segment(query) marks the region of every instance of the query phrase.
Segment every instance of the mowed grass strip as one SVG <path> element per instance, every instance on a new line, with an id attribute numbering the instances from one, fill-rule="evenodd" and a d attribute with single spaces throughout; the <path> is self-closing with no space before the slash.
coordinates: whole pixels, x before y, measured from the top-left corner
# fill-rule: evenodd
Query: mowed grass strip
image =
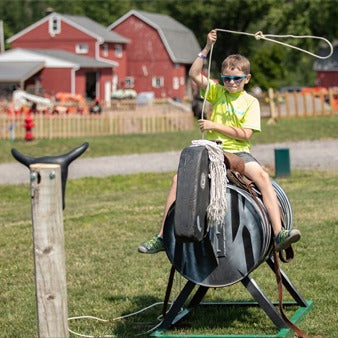
<path id="1" fill-rule="evenodd" d="M 90 143 L 90 148 L 80 157 L 92 157 L 154 152 L 176 151 L 180 151 L 191 144 L 191 140 L 200 139 L 202 136 L 196 121 L 194 130 L 189 131 L 160 133 L 152 134 L 138 134 L 106 136 L 86 137 L 66 139 L 39 139 L 29 142 L 18 139 L 14 141 L 6 140 L 0 140 L 0 163 L 15 162 L 10 152 L 13 147 L 26 154 L 36 157 L 48 155 L 57 155 L 65 153 L 78 146 L 86 141 Z M 333 116 L 281 119 L 274 125 L 268 124 L 268 119 L 262 119 L 262 133 L 255 134 L 252 138 L 253 144 L 282 142 L 291 141 L 316 140 L 332 138 L 337 138 L 338 120 L 338 115 Z"/>
<path id="2" fill-rule="evenodd" d="M 156 306 L 136 316 L 117 321 L 113 319 L 139 310 L 154 303 L 163 301 L 170 265 L 165 253 L 150 256 L 137 253 L 137 246 L 158 231 L 164 204 L 173 172 L 70 180 L 67 186 L 64 220 L 67 275 L 68 307 L 68 317 L 90 315 L 109 320 L 106 324 L 87 319 L 70 321 L 70 328 L 80 333 L 94 336 L 113 335 L 120 337 L 132 337 L 157 325 L 162 306 Z M 291 177 L 278 180 L 290 199 L 293 208 L 294 226 L 302 230 L 303 238 L 295 247 L 295 259 L 289 264 L 282 264 L 283 269 L 305 299 L 314 300 L 314 308 L 299 325 L 311 336 L 334 337 L 338 331 L 337 322 L 337 262 L 335 251 L 337 240 L 338 211 L 336 205 L 338 194 L 338 172 L 311 172 L 293 171 Z M 1 337 L 36 337 L 37 331 L 32 244 L 32 232 L 29 185 L 0 186 L 0 305 L 0 317 Z M 254 307 L 245 309 L 241 308 L 204 307 L 199 306 L 184 321 L 184 325 L 171 331 L 175 333 L 212 335 L 231 334 L 274 334 L 278 331 L 262 310 Z M 210 290 L 204 300 L 227 301 L 253 300 L 240 282 L 229 287 Z M 251 274 L 270 299 L 277 300 L 277 289 L 274 275 L 265 263 Z M 177 294 L 186 281 L 176 276 L 173 293 Z M 297 307 L 291 307 L 286 312 L 291 316 Z M 285 299 L 291 300 L 290 296 L 284 291 Z"/>

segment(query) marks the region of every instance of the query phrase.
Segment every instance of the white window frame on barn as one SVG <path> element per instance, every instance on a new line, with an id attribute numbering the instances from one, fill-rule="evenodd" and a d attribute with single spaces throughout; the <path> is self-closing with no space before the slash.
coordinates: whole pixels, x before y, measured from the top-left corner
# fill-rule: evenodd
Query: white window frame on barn
<path id="1" fill-rule="evenodd" d="M 125 88 L 134 88 L 134 77 L 129 76 L 125 78 Z"/>
<path id="2" fill-rule="evenodd" d="M 164 78 L 162 77 L 152 77 L 152 87 L 155 88 L 160 88 L 164 86 Z"/>
<path id="3" fill-rule="evenodd" d="M 75 51 L 78 54 L 87 54 L 89 52 L 89 48 L 88 44 L 81 43 L 77 43 L 79 44 L 76 44 Z"/>
<path id="4" fill-rule="evenodd" d="M 115 56 L 118 58 L 122 58 L 123 54 L 123 50 L 122 45 L 118 44 L 117 43 L 114 47 L 115 51 Z"/>
<path id="5" fill-rule="evenodd" d="M 102 48 L 103 52 L 103 56 L 105 57 L 108 57 L 108 50 L 109 52 L 108 44 L 103 44 L 103 50 Z"/>
<path id="6" fill-rule="evenodd" d="M 61 32 L 61 21 L 59 16 L 52 16 L 49 20 L 49 32 L 51 36 L 55 36 L 56 34 L 60 34 Z"/>
<path id="7" fill-rule="evenodd" d="M 177 76 L 173 77 L 173 88 L 174 90 L 178 90 L 180 85 L 179 81 L 179 77 L 175 77 Z"/>

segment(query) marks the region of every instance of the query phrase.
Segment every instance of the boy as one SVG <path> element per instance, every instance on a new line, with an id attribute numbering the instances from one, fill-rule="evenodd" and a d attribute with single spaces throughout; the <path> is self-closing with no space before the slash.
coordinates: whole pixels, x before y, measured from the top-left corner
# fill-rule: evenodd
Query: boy
<path id="1" fill-rule="evenodd" d="M 210 140 L 217 140 L 222 142 L 223 150 L 234 153 L 242 158 L 245 163 L 245 175 L 254 182 L 262 194 L 263 202 L 269 214 L 276 243 L 276 251 L 285 249 L 300 239 L 301 235 L 298 229 L 287 230 L 282 228 L 280 212 L 277 197 L 268 175 L 256 160 L 250 153 L 251 144 L 250 138 L 254 132 L 260 132 L 260 107 L 257 99 L 250 95 L 244 90 L 244 86 L 250 81 L 250 62 L 242 55 L 230 55 L 223 61 L 221 76 L 224 86 L 210 81 L 206 99 L 214 106 L 210 120 L 199 119 L 199 124 L 201 131 L 206 133 L 206 138 Z M 216 30 L 211 30 L 208 35 L 206 45 L 195 60 L 190 68 L 189 75 L 195 83 L 201 90 L 203 96 L 205 96 L 208 83 L 206 78 L 202 73 L 204 60 L 217 39 Z M 165 219 L 170 206 L 175 201 L 177 178 L 175 174 L 169 193 L 166 204 L 160 232 L 149 241 L 140 245 L 138 251 L 142 253 L 155 253 L 164 250 L 162 238 Z"/>

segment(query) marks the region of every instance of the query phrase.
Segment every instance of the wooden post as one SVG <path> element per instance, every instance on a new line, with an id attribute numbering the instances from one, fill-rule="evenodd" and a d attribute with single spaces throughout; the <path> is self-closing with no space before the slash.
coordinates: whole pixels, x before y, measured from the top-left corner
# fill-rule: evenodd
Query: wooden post
<path id="1" fill-rule="evenodd" d="M 312 116 L 316 116 L 316 107 L 315 96 L 314 92 L 311 92 L 312 104 L 313 108 L 313 112 Z"/>
<path id="2" fill-rule="evenodd" d="M 274 92 L 272 88 L 269 88 L 268 91 L 269 102 L 270 108 L 270 119 L 268 120 L 268 124 L 275 124 L 276 122 L 276 114 L 274 98 Z"/>
<path id="3" fill-rule="evenodd" d="M 38 335 L 40 338 L 57 337 L 69 337 L 68 321 L 66 275 L 64 245 L 64 237 L 62 203 L 61 170 L 59 165 L 51 164 L 33 164 L 30 166 L 31 174 L 32 220 L 33 224 L 33 248 L 35 272 L 36 300 L 37 308 L 38 330 Z"/>
<path id="4" fill-rule="evenodd" d="M 332 88 L 329 88 L 328 93 L 329 91 L 329 96 L 330 112 L 330 116 L 333 116 L 334 114 L 334 97 Z"/>
<path id="5" fill-rule="evenodd" d="M 289 93 L 287 92 L 285 92 L 285 100 L 286 116 L 288 118 L 290 118 L 290 113 L 289 98 Z"/>
<path id="6" fill-rule="evenodd" d="M 307 100 L 307 94 L 303 92 L 302 94 L 303 100 L 303 104 L 304 110 L 303 115 L 304 113 L 304 117 L 307 117 L 308 113 Z"/>
<path id="7" fill-rule="evenodd" d="M 277 91 L 275 98 L 276 97 L 277 108 L 278 114 L 277 112 L 277 117 L 281 118 L 280 117 L 282 116 L 281 111 L 281 106 L 280 102 L 283 97 L 284 96 L 280 95 Z"/>
<path id="8" fill-rule="evenodd" d="M 324 91 L 322 90 L 320 90 L 320 96 L 319 94 L 321 105 L 321 115 L 324 116 L 326 115 L 325 110 L 325 100 Z"/>
<path id="9" fill-rule="evenodd" d="M 298 117 L 299 115 L 298 99 L 301 96 L 295 91 L 293 91 L 293 95 L 295 110 L 295 117 Z"/>

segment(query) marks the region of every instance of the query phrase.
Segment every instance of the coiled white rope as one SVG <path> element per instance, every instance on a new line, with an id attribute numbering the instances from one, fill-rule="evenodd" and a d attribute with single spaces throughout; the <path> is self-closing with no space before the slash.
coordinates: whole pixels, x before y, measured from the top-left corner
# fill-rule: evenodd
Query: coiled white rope
<path id="1" fill-rule="evenodd" d="M 223 222 L 227 207 L 226 198 L 227 178 L 226 175 L 226 167 L 224 161 L 224 154 L 222 149 L 219 145 L 214 142 L 206 140 L 192 140 L 192 146 L 205 146 L 207 149 L 210 162 L 209 164 L 210 186 L 210 201 L 207 210 L 208 226 L 214 226 L 221 225 Z"/>

